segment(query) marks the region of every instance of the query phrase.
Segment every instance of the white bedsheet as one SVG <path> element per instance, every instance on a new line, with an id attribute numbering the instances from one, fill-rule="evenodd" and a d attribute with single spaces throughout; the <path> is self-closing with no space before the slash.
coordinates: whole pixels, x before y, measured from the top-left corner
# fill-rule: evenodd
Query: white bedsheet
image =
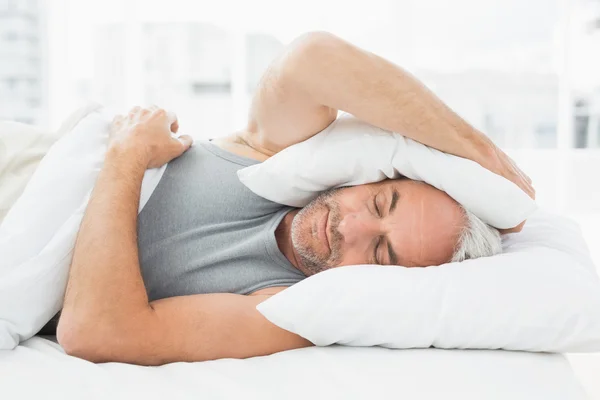
<path id="1" fill-rule="evenodd" d="M 3 399 L 58 399 L 62 400 L 99 399 L 195 399 L 395 399 L 428 400 L 456 399 L 467 400 L 579 400 L 588 399 L 564 356 L 556 354 L 540 354 L 500 351 L 423 349 L 395 350 L 377 347 L 365 348 L 338 346 L 305 348 L 243 360 L 226 359 L 199 363 L 175 363 L 159 367 L 143 367 L 117 363 L 95 364 L 65 355 L 60 345 L 41 337 L 34 337 L 12 350 L 0 351 L 0 394 Z"/>

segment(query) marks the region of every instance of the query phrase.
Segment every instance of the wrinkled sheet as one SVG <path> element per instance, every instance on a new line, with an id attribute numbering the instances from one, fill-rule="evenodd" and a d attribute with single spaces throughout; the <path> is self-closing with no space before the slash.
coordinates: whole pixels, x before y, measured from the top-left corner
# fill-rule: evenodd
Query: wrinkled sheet
<path id="1" fill-rule="evenodd" d="M 564 356 L 557 354 L 477 350 L 451 350 L 429 349 L 396 350 L 377 347 L 359 347 L 333 346 L 298 349 L 267 356 L 241 360 L 229 359 L 192 363 L 175 363 L 157 367 L 146 367 L 117 363 L 95 364 L 66 355 L 58 344 L 44 338 L 36 336 L 19 345 L 16 349 L 0 351 L 0 378 L 2 399 L 80 400 L 85 399 L 243 399 L 388 399 L 439 400 L 444 399 L 485 400 L 579 400 L 588 399 Z"/>

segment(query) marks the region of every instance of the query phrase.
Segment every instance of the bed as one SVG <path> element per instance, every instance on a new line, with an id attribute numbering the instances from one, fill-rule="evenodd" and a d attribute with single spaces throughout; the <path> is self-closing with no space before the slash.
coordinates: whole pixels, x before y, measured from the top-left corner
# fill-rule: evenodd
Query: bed
<path id="1" fill-rule="evenodd" d="M 443 399 L 480 400 L 510 399 L 579 400 L 588 399 L 565 356 L 558 354 L 502 351 L 421 349 L 397 350 L 380 347 L 350 347 L 337 345 L 306 348 L 242 360 L 226 359 L 206 362 L 169 364 L 159 367 L 146 367 L 117 363 L 95 364 L 66 355 L 54 336 L 35 336 L 11 350 L 0 350 L 0 376 L 2 398 L 9 399 L 166 399 L 398 399 L 423 400 Z M 70 117 L 56 135 L 49 137 L 24 125 L 0 125 L 0 132 L 5 134 L 4 143 L 11 144 L 13 158 L 19 157 L 24 167 L 16 169 L 21 175 L 8 176 L 0 162 L 0 177 L 3 183 L 0 187 L 0 206 L 0 220 L 23 189 L 35 167 L 56 138 L 73 126 L 91 108 L 83 108 Z M 13 159 L 1 160 L 15 166 Z M 24 304 L 12 302 L 8 308 Z M 22 148 L 29 148 L 26 158 Z"/>
<path id="2" fill-rule="evenodd" d="M 0 379 L 2 383 L 2 397 L 6 399 L 145 399 L 332 399 L 399 399 L 422 400 L 456 399 L 467 400 L 530 400 L 534 399 L 555 400 L 579 400 L 588 399 L 565 356 L 556 354 L 497 351 L 424 349 L 395 350 L 378 347 L 361 348 L 341 346 L 315 347 L 292 350 L 272 355 L 241 360 L 229 359 L 192 363 L 175 363 L 157 367 L 146 367 L 116 363 L 95 364 L 66 355 L 52 336 L 35 336 L 11 351 L 0 351 Z"/>

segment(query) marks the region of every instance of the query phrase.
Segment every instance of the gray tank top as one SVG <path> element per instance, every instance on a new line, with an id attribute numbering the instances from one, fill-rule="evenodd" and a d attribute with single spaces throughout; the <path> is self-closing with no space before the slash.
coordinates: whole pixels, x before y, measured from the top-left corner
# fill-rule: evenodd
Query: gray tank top
<path id="1" fill-rule="evenodd" d="M 239 181 L 236 172 L 241 168 L 255 164 L 259 161 L 233 154 L 207 141 L 197 141 L 186 153 L 169 163 L 159 183 L 138 217 L 138 243 L 141 271 L 150 301 L 163 298 L 184 295 L 214 293 L 226 293 L 247 294 L 263 288 L 278 286 L 289 286 L 304 279 L 305 275 L 291 264 L 278 248 L 275 236 L 275 230 L 284 216 L 293 209 L 270 201 L 255 195 Z"/>

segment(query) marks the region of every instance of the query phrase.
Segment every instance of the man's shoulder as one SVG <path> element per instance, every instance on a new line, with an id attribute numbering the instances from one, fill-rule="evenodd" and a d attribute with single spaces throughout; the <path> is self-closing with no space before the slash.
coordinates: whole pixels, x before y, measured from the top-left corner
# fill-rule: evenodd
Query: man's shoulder
<path id="1" fill-rule="evenodd" d="M 245 139 L 245 136 L 243 132 L 237 132 L 227 136 L 214 139 L 210 142 L 222 149 L 237 155 L 253 159 L 262 162 L 266 160 L 272 155 L 258 149 Z"/>

